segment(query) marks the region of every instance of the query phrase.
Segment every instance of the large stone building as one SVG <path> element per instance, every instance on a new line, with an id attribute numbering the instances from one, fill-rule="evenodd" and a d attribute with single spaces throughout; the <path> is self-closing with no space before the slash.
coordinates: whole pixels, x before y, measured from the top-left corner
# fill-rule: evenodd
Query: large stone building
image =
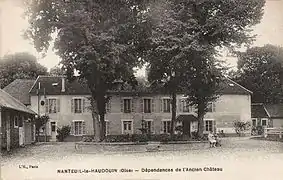
<path id="1" fill-rule="evenodd" d="M 56 140 L 56 129 L 65 125 L 71 125 L 71 136 L 75 140 L 80 140 L 83 135 L 94 135 L 92 115 L 89 109 L 90 103 L 89 99 L 90 95 L 88 88 L 77 81 L 71 82 L 67 82 L 64 77 L 39 76 L 34 83 L 30 91 L 31 105 L 31 109 L 41 115 L 46 114 L 51 118 L 47 125 L 47 134 L 51 140 Z M 137 91 L 122 91 L 110 92 L 111 98 L 107 106 L 107 113 L 105 117 L 106 121 L 106 132 L 108 135 L 129 134 L 141 133 L 140 130 L 143 119 L 146 123 L 146 125 L 154 134 L 168 133 L 170 128 L 171 112 L 170 98 L 168 94 L 139 90 Z M 251 122 L 251 92 L 233 81 L 229 79 L 225 79 L 221 85 L 220 91 L 221 95 L 215 102 L 211 102 L 208 113 L 204 117 L 204 126 L 205 132 L 212 131 L 222 131 L 227 134 L 231 134 L 235 133 L 233 126 L 233 121 L 247 121 Z M 181 118 L 184 124 L 188 122 L 185 130 L 189 133 L 197 129 L 195 109 L 187 106 L 182 94 L 177 94 L 177 118 Z"/>

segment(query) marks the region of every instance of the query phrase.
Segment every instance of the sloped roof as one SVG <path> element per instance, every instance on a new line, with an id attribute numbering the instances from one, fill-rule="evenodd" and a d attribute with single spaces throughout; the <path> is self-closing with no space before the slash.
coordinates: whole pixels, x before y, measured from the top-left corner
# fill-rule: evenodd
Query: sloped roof
<path id="1" fill-rule="evenodd" d="M 40 83 L 40 88 L 39 93 L 41 94 L 45 93 L 46 95 L 75 95 L 90 94 L 89 88 L 88 88 L 86 84 L 82 83 L 81 83 L 77 80 L 75 80 L 72 82 L 67 81 L 67 79 L 65 79 L 65 92 L 61 92 L 62 86 L 62 78 L 65 76 L 38 76 L 38 77 L 30 90 L 30 94 L 34 95 L 37 94 L 37 90 L 39 86 L 39 81 Z"/>
<path id="2" fill-rule="evenodd" d="M 65 81 L 65 92 L 61 92 L 62 84 L 62 80 L 63 76 L 39 76 L 35 82 L 33 86 L 30 91 L 31 95 L 35 95 L 37 94 L 37 90 L 39 86 L 39 81 L 40 83 L 40 91 L 39 89 L 40 94 L 43 94 L 45 88 L 45 94 L 48 95 L 76 95 L 91 94 L 87 85 L 83 83 L 80 83 L 77 79 L 72 82 L 67 81 L 67 78 Z M 224 94 L 251 94 L 252 92 L 240 85 L 228 78 L 224 78 L 223 82 L 220 85 L 219 93 Z M 154 91 L 150 89 L 152 88 L 145 88 L 147 87 L 143 88 L 137 88 L 137 90 L 128 90 L 108 91 L 111 93 L 161 93 L 161 92 Z"/>
<path id="3" fill-rule="evenodd" d="M 252 94 L 252 91 L 249 90 L 232 80 L 228 78 L 224 78 L 222 83 L 220 83 L 220 87 L 219 92 L 223 94 Z"/>
<path id="4" fill-rule="evenodd" d="M 251 107 L 251 117 L 254 118 L 265 118 L 269 117 L 267 112 L 263 104 L 252 104 Z"/>
<path id="5" fill-rule="evenodd" d="M 32 111 L 32 110 L 28 108 L 22 103 L 18 100 L 16 99 L 6 92 L 4 90 L 0 89 L 0 107 L 3 107 L 16 110 L 19 111 L 25 112 L 31 114 L 36 114 L 36 113 Z"/>
<path id="6" fill-rule="evenodd" d="M 186 121 L 193 122 L 194 121 L 198 121 L 197 117 L 191 114 L 187 114 L 189 115 L 179 115 L 176 120 L 181 122 Z"/>
<path id="7" fill-rule="evenodd" d="M 29 92 L 35 81 L 36 80 L 24 79 L 17 79 L 15 80 L 4 88 L 3 89 L 4 91 L 8 93 L 12 96 L 17 99 L 21 102 L 26 105 L 30 105 L 30 97 Z"/>
<path id="8" fill-rule="evenodd" d="M 271 118 L 283 118 L 283 104 L 266 104 L 264 105 L 266 109 L 268 114 L 269 114 Z"/>

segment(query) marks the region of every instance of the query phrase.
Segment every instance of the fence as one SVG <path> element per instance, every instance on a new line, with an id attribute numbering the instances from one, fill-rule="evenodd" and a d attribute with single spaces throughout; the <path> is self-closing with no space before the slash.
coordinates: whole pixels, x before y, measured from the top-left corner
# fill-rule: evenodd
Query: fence
<path id="1" fill-rule="evenodd" d="M 283 132 L 283 128 L 279 127 L 274 127 L 276 128 L 264 128 L 264 132 L 263 135 L 265 138 L 269 136 L 269 135 L 273 135 L 277 136 L 278 134 L 279 138 L 282 138 Z"/>

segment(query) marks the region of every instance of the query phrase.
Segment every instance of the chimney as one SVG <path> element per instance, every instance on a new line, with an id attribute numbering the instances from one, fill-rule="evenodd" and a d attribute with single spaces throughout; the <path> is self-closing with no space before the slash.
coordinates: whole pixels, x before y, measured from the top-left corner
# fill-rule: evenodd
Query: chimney
<path id="1" fill-rule="evenodd" d="M 61 92 L 65 92 L 65 77 L 62 77 L 62 87 Z"/>

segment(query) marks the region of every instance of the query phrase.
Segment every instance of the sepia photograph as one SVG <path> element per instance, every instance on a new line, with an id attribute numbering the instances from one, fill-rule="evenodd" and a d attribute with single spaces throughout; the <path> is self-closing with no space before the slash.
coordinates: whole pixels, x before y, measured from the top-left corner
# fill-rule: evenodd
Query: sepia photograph
<path id="1" fill-rule="evenodd" d="M 164 180 L 168 179 L 197 180 L 203 179 L 216 180 L 283 180 L 283 0 L 0 0 L 0 176 L 0 180 L 75 180 L 79 179 L 96 180 Z"/>

